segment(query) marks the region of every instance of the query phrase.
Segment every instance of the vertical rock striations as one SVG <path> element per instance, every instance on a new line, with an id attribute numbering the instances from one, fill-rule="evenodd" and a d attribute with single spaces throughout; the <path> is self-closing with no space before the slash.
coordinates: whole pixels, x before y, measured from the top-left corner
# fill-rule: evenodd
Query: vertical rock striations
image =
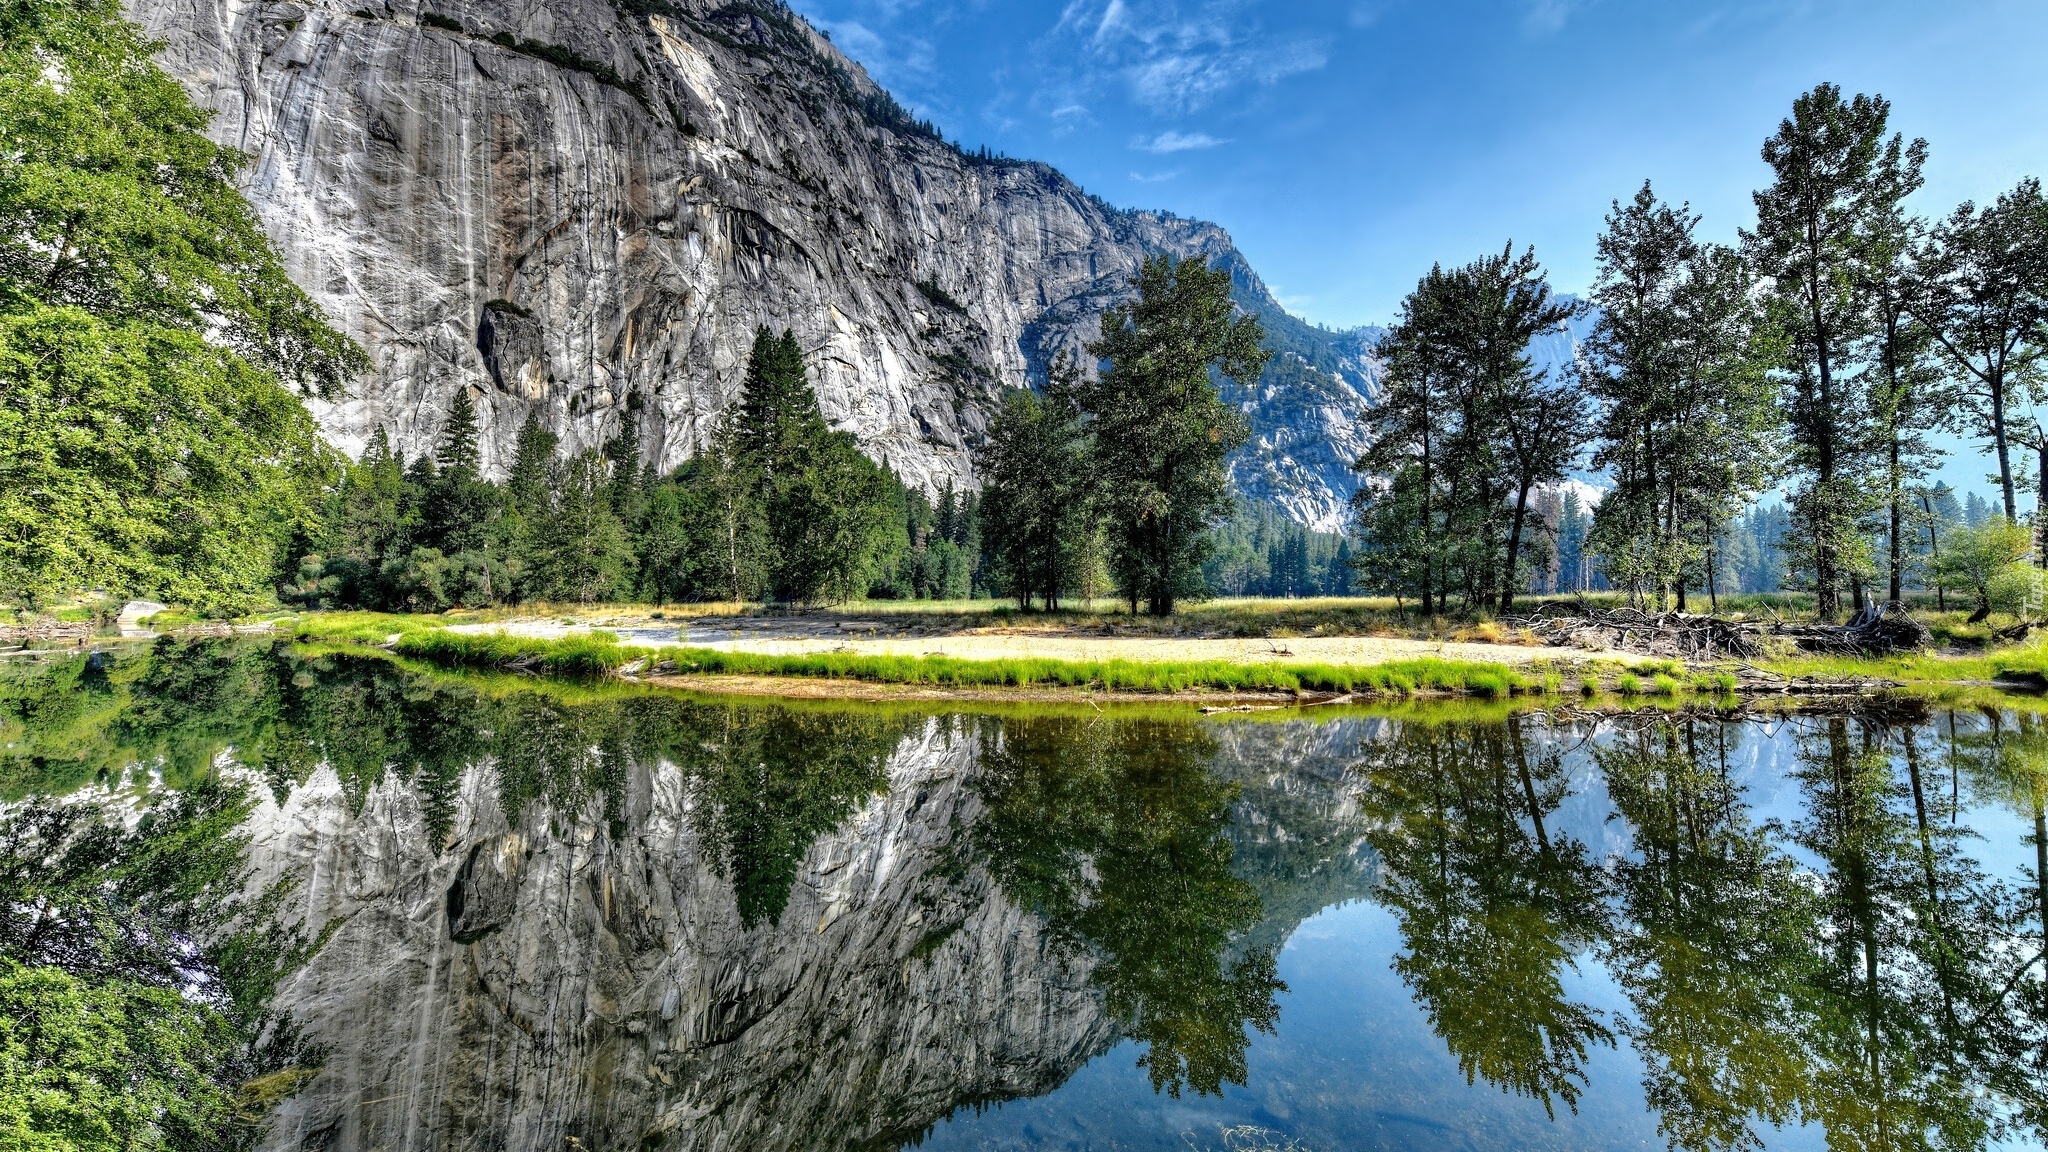
<path id="1" fill-rule="evenodd" d="M 491 769 L 467 772 L 447 844 L 433 843 L 415 791 L 388 776 L 356 810 L 326 770 L 252 819 L 252 860 L 261 878 L 297 877 L 295 913 L 332 936 L 277 1000 L 329 1054 L 319 1074 L 275 1116 L 272 1147 L 413 1150 L 592 1148 L 779 1149 L 895 1146 L 966 1103 L 1047 1092 L 1116 1038 L 1082 969 L 1051 951 L 1036 921 L 955 860 L 955 832 L 979 812 L 970 777 L 976 738 L 942 719 L 913 732 L 890 758 L 888 788 L 811 846 L 781 915 L 747 926 L 730 883 L 703 861 L 686 777 L 671 765 L 631 767 L 619 821 L 608 826 L 600 809 L 567 813 L 536 802 L 508 821 Z"/>
<path id="2" fill-rule="evenodd" d="M 746 0 L 132 0 L 132 14 L 166 46 L 161 59 L 216 114 L 213 135 L 253 156 L 246 189 L 294 275 L 373 356 L 376 370 L 346 399 L 316 409 L 329 438 L 353 453 L 381 426 L 408 455 L 428 449 L 454 389 L 471 388 L 485 426 L 485 465 L 502 469 L 524 415 L 537 410 L 571 449 L 600 442 L 637 415 L 646 457 L 671 466 L 692 453 L 736 391 L 755 326 L 794 327 L 806 352 L 827 418 L 912 484 L 971 483 L 970 450 L 1001 387 L 1023 385 L 1056 349 L 1076 349 L 1141 260 L 1153 252 L 1233 262 L 1247 307 L 1285 317 L 1218 226 L 1161 214 L 1113 210 L 1046 165 L 966 155 L 911 119 L 853 63 L 781 4 Z M 1351 488 L 1344 432 L 1371 389 L 1370 369 L 1330 354 L 1340 338 L 1293 322 L 1315 344 L 1246 403 L 1261 436 L 1241 474 L 1255 495 L 1278 495 L 1294 515 L 1326 526 Z"/>

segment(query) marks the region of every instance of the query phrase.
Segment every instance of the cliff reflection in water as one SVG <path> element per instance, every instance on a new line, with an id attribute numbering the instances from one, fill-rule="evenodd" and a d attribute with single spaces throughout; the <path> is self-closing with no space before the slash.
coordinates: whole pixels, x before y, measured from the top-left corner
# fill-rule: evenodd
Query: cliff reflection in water
<path id="1" fill-rule="evenodd" d="M 1482 1147 L 1883 1148 L 2037 1146 L 2045 1120 L 2048 725 L 2019 712 L 1885 713 L 1760 722 L 1660 716 L 1552 719 L 1500 709 L 1211 722 L 1184 713 L 936 712 L 704 700 L 635 687 L 435 675 L 372 656 L 269 645 L 168 642 L 112 660 L 65 659 L 0 668 L 0 788 L 12 799 L 156 773 L 167 788 L 216 774 L 248 779 L 267 797 L 246 826 L 255 885 L 286 881 L 283 918 L 321 947 L 279 987 L 278 1004 L 325 1054 L 318 1073 L 276 1112 L 271 1147 L 349 1149 L 788 1149 L 1097 1146 L 1183 1148 L 1218 1117 L 1256 1120 L 1308 1148 Z M 1353 941 L 1355 964 L 1399 983 L 1367 996 L 1310 967 L 1288 976 L 1291 935 L 1349 907 L 1385 918 L 1388 939 Z"/>

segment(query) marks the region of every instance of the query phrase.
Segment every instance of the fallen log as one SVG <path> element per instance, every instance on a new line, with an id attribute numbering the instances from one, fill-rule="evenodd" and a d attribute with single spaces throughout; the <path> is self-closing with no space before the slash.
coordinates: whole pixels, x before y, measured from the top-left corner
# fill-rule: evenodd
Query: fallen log
<path id="1" fill-rule="evenodd" d="M 1769 624 L 1678 612 L 1651 612 L 1635 608 L 1595 609 L 1582 602 L 1545 604 L 1531 614 L 1503 617 L 1500 623 L 1518 629 L 1551 646 L 1610 649 L 1684 660 L 1731 658 L 1747 661 L 1765 654 L 1767 638 L 1789 640 L 1805 652 L 1841 655 L 1879 655 L 1920 650 L 1933 642 L 1927 627 L 1896 603 L 1869 606 L 1847 624 L 1789 624 L 1776 618 Z"/>

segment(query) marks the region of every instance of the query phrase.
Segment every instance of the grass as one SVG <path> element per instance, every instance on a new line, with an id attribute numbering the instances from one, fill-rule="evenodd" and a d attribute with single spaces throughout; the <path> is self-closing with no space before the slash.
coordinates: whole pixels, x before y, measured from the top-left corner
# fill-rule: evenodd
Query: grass
<path id="1" fill-rule="evenodd" d="M 653 667 L 671 666 L 677 673 L 835 679 L 940 687 L 1081 688 L 1118 692 L 1166 693 L 1198 689 L 1241 692 L 1319 692 L 1402 696 L 1420 693 L 1453 693 L 1498 698 L 1531 691 L 1531 683 L 1521 673 L 1505 666 L 1424 658 L 1369 666 L 1341 666 L 1321 664 L 1240 664 L 1222 661 L 1143 662 L 1123 660 L 1087 661 L 1028 659 L 971 660 L 952 657 L 840 653 L 778 655 L 671 647 L 652 653 Z"/>
<path id="2" fill-rule="evenodd" d="M 604 675 L 619 669 L 635 658 L 635 651 L 622 647 L 613 633 L 595 632 L 556 639 L 521 638 L 501 633 L 467 634 L 431 628 L 401 635 L 393 647 L 401 655 L 450 667 L 483 668 L 529 667 L 557 675 Z"/>
<path id="3" fill-rule="evenodd" d="M 299 620 L 293 634 L 302 641 L 390 646 L 397 654 L 450 668 L 526 668 L 562 675 L 604 675 L 638 661 L 686 674 L 813 678 L 960 688 L 1083 688 L 1115 692 L 1168 693 L 1199 689 L 1233 692 L 1374 694 L 1396 696 L 1438 692 L 1500 698 L 1533 692 L 1538 686 L 1515 669 L 1500 665 L 1425 658 L 1367 666 L 1312 664 L 1241 664 L 1223 661 L 1078 661 L 1022 658 L 975 660 L 952 657 L 846 653 L 766 654 L 683 647 L 644 649 L 625 647 L 609 632 L 596 632 L 555 639 L 447 631 L 444 619 L 339 613 Z"/>

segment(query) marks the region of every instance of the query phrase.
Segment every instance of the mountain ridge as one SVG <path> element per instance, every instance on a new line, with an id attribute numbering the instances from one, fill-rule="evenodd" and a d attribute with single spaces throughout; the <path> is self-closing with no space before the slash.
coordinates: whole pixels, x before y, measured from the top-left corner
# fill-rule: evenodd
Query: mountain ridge
<path id="1" fill-rule="evenodd" d="M 1058 351 L 1079 352 L 1144 257 L 1161 254 L 1230 265 L 1240 304 L 1263 318 L 1282 353 L 1260 386 L 1231 397 L 1250 416 L 1255 441 L 1231 463 L 1239 488 L 1321 528 L 1341 522 L 1358 410 L 1371 402 L 1377 372 L 1360 350 L 1285 313 L 1220 226 L 1167 213 L 1113 208 L 1047 164 L 968 154 L 912 118 L 853 60 L 783 4 L 705 0 L 381 0 L 364 7 L 347 0 L 132 0 L 129 14 L 163 45 L 159 58 L 213 116 L 210 135 L 252 156 L 242 185 L 290 272 L 371 355 L 375 368 L 348 397 L 312 405 L 326 437 L 352 455 L 380 428 L 409 456 L 429 451 L 455 390 L 468 389 L 479 411 L 486 469 L 503 471 L 518 424 L 536 412 L 570 450 L 597 445 L 634 420 L 646 459 L 672 467 L 705 443 L 715 418 L 736 396 L 756 325 L 797 332 L 827 419 L 914 486 L 973 485 L 972 452 L 1004 388 L 1026 386 Z"/>

